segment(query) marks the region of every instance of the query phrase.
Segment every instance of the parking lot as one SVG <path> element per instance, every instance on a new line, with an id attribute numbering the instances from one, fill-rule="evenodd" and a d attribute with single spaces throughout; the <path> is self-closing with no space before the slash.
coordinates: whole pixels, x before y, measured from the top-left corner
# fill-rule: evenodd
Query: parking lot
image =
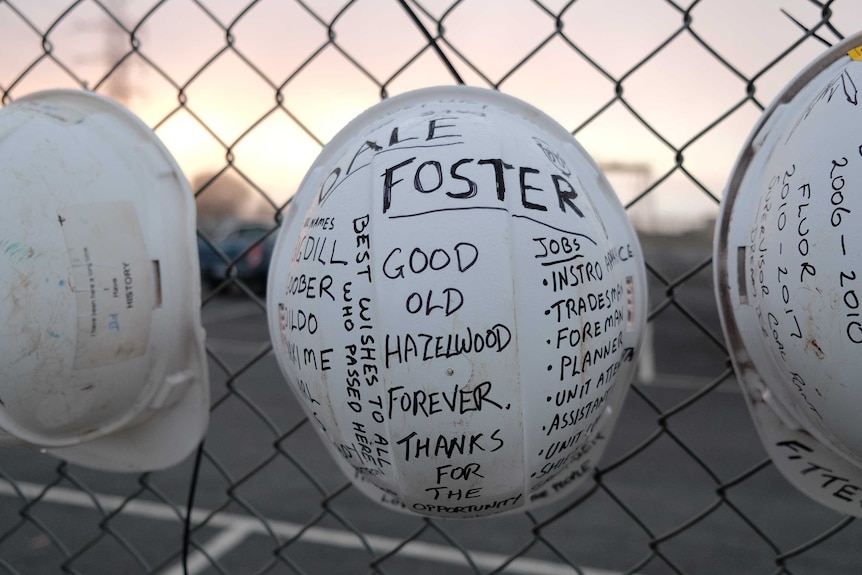
<path id="1" fill-rule="evenodd" d="M 726 354 L 710 337 L 718 334 L 708 265 L 678 288 L 672 286 L 678 270 L 690 270 L 709 253 L 676 252 L 675 259 L 664 254 L 650 284 L 654 316 L 650 365 L 628 398 L 603 461 L 599 484 L 582 488 L 577 495 L 538 511 L 471 521 L 427 520 L 382 509 L 350 487 L 303 417 L 272 356 L 262 303 L 235 291 L 207 301 L 203 309 L 212 378 L 212 415 L 196 486 L 188 573 L 367 573 L 371 564 L 381 572 L 415 574 L 492 572 L 546 574 L 578 573 L 600 575 L 633 572 L 655 575 L 677 572 L 711 574 L 775 571 L 775 556 L 798 547 L 841 523 L 841 518 L 798 495 L 768 463 L 732 376 L 727 376 Z M 56 573 L 61 566 L 78 573 L 152 571 L 181 575 L 184 515 L 194 471 L 194 457 L 171 469 L 142 476 L 109 474 L 61 464 L 47 454 L 7 449 L 0 458 L 0 563 L 11 573 Z M 862 559 L 856 523 L 786 563 L 788 573 L 851 573 Z M 675 303 L 663 304 L 670 288 Z"/>

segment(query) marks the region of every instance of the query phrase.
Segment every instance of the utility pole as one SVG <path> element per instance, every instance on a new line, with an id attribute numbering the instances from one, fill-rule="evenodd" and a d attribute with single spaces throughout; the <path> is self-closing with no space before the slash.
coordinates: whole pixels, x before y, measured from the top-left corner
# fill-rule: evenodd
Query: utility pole
<path id="1" fill-rule="evenodd" d="M 106 95 L 128 106 L 133 94 L 133 89 L 131 77 L 131 65 L 125 64 L 113 71 L 110 78 L 106 85 Z M 127 36 L 115 33 L 116 29 L 114 22 L 106 21 L 104 33 L 104 41 L 103 54 L 107 63 L 112 66 L 123 58 L 129 48 L 129 41 Z M 125 22 L 127 0 L 110 0 L 106 4 L 120 22 Z"/>
<path id="2" fill-rule="evenodd" d="M 98 54 L 86 55 L 85 60 L 90 62 L 97 61 L 104 66 L 104 70 L 110 70 L 127 55 L 130 48 L 130 43 L 128 34 L 116 24 L 115 20 L 122 22 L 127 22 L 127 11 L 129 0 L 103 0 L 103 4 L 112 16 L 106 16 L 97 22 L 84 23 L 79 29 L 89 35 L 94 32 L 99 43 Z M 103 82 L 99 77 L 100 91 L 106 95 L 122 103 L 128 107 L 136 93 L 132 75 L 134 59 L 130 59 L 117 68 L 112 70 L 108 78 Z"/>

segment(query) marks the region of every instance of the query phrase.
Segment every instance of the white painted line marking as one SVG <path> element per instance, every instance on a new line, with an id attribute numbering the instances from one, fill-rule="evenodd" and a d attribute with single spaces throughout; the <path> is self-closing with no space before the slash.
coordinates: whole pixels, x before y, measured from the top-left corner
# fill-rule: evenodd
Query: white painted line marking
<path id="1" fill-rule="evenodd" d="M 187 563 L 187 575 L 195 575 L 202 572 L 212 565 L 207 557 L 214 559 L 218 559 L 240 545 L 248 536 L 261 531 L 259 522 L 250 520 L 235 522 L 229 527 L 223 529 L 215 536 L 203 545 L 206 555 L 194 549 L 189 555 Z M 160 575 L 184 575 L 186 571 L 180 561 L 167 570 L 163 571 Z"/>
<path id="2" fill-rule="evenodd" d="M 125 497 L 101 494 L 90 495 L 82 491 L 61 487 L 53 487 L 41 498 L 44 502 L 96 509 L 94 498 L 108 514 L 125 503 L 122 513 L 128 516 L 136 516 L 150 519 L 184 521 L 170 505 L 157 502 L 134 500 L 127 503 Z M 212 558 L 221 557 L 242 543 L 248 536 L 256 534 L 268 535 L 267 529 L 259 520 L 233 513 L 217 513 L 206 523 L 209 528 L 221 528 L 220 533 L 201 546 Z M 424 561 L 465 566 L 467 562 L 460 550 L 448 546 L 417 541 L 412 541 L 400 548 L 397 555 Z M 358 536 L 352 532 L 320 527 L 310 527 L 302 534 L 301 542 L 332 546 L 350 549 L 365 549 L 364 545 Z M 572 575 L 574 571 L 570 566 L 540 559 L 518 558 L 506 567 L 505 573 L 527 575 Z M 508 559 L 506 555 L 470 550 L 469 554 L 474 563 L 481 569 L 493 570 Z M 403 543 L 398 539 L 375 535 L 365 535 L 366 542 L 376 553 L 387 553 Z M 269 530 L 286 539 L 294 537 L 303 529 L 302 525 L 285 521 L 267 520 Z M 189 575 L 199 573 L 210 565 L 202 553 L 193 552 L 188 561 Z M 29 499 L 43 493 L 44 486 L 26 482 L 16 482 L 17 488 Z M 18 497 L 18 493 L 10 482 L 0 479 L 0 495 Z M 582 575 L 619 575 L 618 572 L 581 567 Z M 210 510 L 195 508 L 192 514 L 193 523 L 198 523 L 212 514 Z M 183 565 L 178 563 L 163 572 L 163 575 L 182 575 Z"/>

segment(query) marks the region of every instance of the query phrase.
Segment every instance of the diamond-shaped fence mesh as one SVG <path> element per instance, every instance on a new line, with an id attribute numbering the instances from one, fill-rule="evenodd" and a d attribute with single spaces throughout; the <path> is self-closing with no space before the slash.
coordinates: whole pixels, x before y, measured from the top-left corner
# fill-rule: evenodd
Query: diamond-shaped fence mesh
<path id="1" fill-rule="evenodd" d="M 216 263 L 203 270 L 203 309 L 212 392 L 210 428 L 200 452 L 169 470 L 139 475 L 96 472 L 32 451 L 10 449 L 0 453 L 0 573 L 321 573 L 716 574 L 739 573 L 836 574 L 862 571 L 859 523 L 817 505 L 790 487 L 771 464 L 754 431 L 728 359 L 712 291 L 712 233 L 724 185 L 744 140 L 761 112 L 790 78 L 831 44 L 862 27 L 862 7 L 854 0 L 350 0 L 0 0 L 0 86 L 5 104 L 36 90 L 61 87 L 93 90 L 121 101 L 153 128 L 181 164 L 197 195 L 199 249 Z M 344 479 L 307 422 L 276 365 L 266 327 L 263 276 L 245 272 L 267 257 L 290 197 L 319 150 L 347 121 L 382 98 L 423 86 L 457 83 L 489 87 L 520 97 L 544 110 L 574 134 L 605 171 L 626 205 L 645 250 L 650 292 L 649 341 L 608 450 L 592 480 L 572 497 L 538 511 L 472 521 L 425 519 L 394 513 L 371 503 Z M 247 239 L 242 251 L 229 253 L 222 242 L 233 234 Z"/>

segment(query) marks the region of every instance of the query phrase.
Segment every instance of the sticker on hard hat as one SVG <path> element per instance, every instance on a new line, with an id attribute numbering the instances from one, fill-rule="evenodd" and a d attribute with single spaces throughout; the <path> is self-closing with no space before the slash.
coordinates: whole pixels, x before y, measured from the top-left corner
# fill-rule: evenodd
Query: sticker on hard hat
<path id="1" fill-rule="evenodd" d="M 57 289 L 74 291 L 76 297 L 77 315 L 77 333 L 74 369 L 91 368 L 127 360 L 142 355 L 147 351 L 152 311 L 157 302 L 156 283 L 154 264 L 148 257 L 141 229 L 134 206 L 131 202 L 119 201 L 67 206 L 59 210 L 57 221 L 63 232 L 71 264 L 71 276 L 58 284 Z"/>
<path id="2" fill-rule="evenodd" d="M 277 311 L 276 353 L 315 422 L 356 476 L 382 500 L 422 514 L 467 517 L 508 511 L 563 491 L 572 481 L 587 477 L 596 463 L 590 448 L 603 438 L 596 427 L 615 395 L 618 375 L 634 356 L 634 283 L 640 252 L 630 228 L 622 228 L 619 215 L 608 220 L 594 203 L 599 175 L 566 139 L 552 140 L 527 119 L 471 100 L 434 102 L 400 109 L 368 126 L 322 168 L 325 175 L 292 224 L 290 254 L 271 273 L 270 308 Z M 492 137 L 494 122 L 511 122 L 503 139 Z M 586 187 L 579 177 L 593 178 Z"/>
<path id="3" fill-rule="evenodd" d="M 847 52 L 847 55 L 853 60 L 862 61 L 862 46 L 859 46 Z"/>

